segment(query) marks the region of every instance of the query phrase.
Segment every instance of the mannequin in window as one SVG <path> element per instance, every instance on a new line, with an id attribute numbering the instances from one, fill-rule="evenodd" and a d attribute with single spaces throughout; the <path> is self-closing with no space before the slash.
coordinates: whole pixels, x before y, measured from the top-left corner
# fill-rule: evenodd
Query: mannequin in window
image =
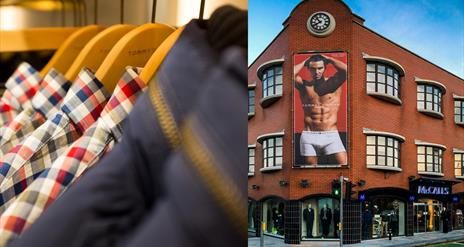
<path id="1" fill-rule="evenodd" d="M 311 204 L 308 204 L 306 208 L 303 211 L 303 218 L 306 224 L 306 238 L 312 238 L 312 232 L 314 220 L 314 211 L 312 208 Z"/>
<path id="2" fill-rule="evenodd" d="M 325 238 L 328 236 L 332 218 L 332 214 L 331 210 L 328 206 L 328 204 L 325 204 L 321 210 L 320 212 L 320 216 L 322 228 L 322 237 Z"/>
<path id="3" fill-rule="evenodd" d="M 278 223 L 279 225 L 278 218 L 278 211 L 276 207 L 275 206 L 272 210 L 272 218 L 273 222 L 272 233 L 275 234 L 277 233 Z"/>
<path id="4" fill-rule="evenodd" d="M 340 222 L 340 211 L 338 207 L 339 206 L 335 207 L 334 212 L 333 223 L 334 221 L 334 237 L 337 238 L 338 238 L 338 225 Z"/>

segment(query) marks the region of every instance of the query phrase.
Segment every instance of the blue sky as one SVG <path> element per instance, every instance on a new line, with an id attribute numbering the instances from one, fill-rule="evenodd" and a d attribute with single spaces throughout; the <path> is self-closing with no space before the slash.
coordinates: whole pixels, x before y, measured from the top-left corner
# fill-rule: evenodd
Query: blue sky
<path id="1" fill-rule="evenodd" d="M 354 13 L 366 19 L 364 25 L 387 38 L 411 51 L 460 77 L 464 79 L 464 0 L 444 0 L 440 1 L 432 0 L 344 0 Z M 287 18 L 291 11 L 301 0 L 249 0 L 249 47 L 248 60 L 250 65 L 256 58 L 282 29 L 282 22 Z"/>

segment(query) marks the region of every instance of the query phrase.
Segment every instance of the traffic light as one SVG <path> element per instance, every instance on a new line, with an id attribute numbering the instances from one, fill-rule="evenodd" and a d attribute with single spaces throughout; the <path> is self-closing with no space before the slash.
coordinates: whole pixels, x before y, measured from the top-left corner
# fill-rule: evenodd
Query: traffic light
<path id="1" fill-rule="evenodd" d="M 347 201 L 351 201 L 351 196 L 357 192 L 355 192 L 351 191 L 353 190 L 351 189 L 357 185 L 353 185 L 353 183 L 351 182 L 347 182 L 346 185 L 345 194 L 345 198 Z"/>
<path id="2" fill-rule="evenodd" d="M 332 195 L 337 198 L 341 196 L 341 185 L 339 180 L 333 180 L 332 183 Z"/>

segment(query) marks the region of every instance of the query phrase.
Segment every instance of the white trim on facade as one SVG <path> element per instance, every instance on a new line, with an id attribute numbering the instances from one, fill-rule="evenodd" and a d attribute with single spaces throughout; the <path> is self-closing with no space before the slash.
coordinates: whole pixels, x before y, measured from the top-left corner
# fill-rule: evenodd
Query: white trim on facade
<path id="1" fill-rule="evenodd" d="M 445 150 L 448 148 L 446 146 L 441 144 L 431 143 L 419 140 L 416 139 L 415 142 L 416 145 L 425 146 L 431 146 L 441 148 Z"/>
<path id="2" fill-rule="evenodd" d="M 433 172 L 419 171 L 418 170 L 418 174 L 421 175 L 437 176 L 441 176 L 442 178 L 444 175 L 444 173 Z"/>
<path id="3" fill-rule="evenodd" d="M 397 134 L 389 132 L 381 131 L 377 131 L 366 128 L 363 128 L 363 134 L 368 135 L 378 135 L 392 137 L 396 139 L 398 139 L 403 142 L 407 139 L 404 136 Z"/>
<path id="4" fill-rule="evenodd" d="M 397 62 L 393 60 L 387 58 L 376 56 L 371 56 L 366 53 L 363 52 L 362 55 L 364 60 L 365 59 L 367 61 L 371 61 L 384 63 L 392 66 L 397 69 L 400 75 L 403 76 L 405 75 L 405 69 Z"/>
<path id="5" fill-rule="evenodd" d="M 261 64 L 257 69 L 257 75 L 260 80 L 262 80 L 262 74 L 265 69 L 274 65 L 282 64 L 285 61 L 284 58 L 278 58 L 280 59 L 275 59 L 267 61 Z"/>
<path id="6" fill-rule="evenodd" d="M 423 79 L 416 76 L 415 77 L 415 82 L 418 84 L 425 84 L 440 87 L 442 91 L 442 94 L 445 94 L 447 89 L 445 85 L 437 81 L 427 79 Z"/>
<path id="7" fill-rule="evenodd" d="M 417 108 L 417 111 L 436 118 L 442 119 L 444 118 L 444 114 L 440 112 L 432 110 L 427 109 L 423 109 Z"/>
<path id="8" fill-rule="evenodd" d="M 367 91 L 367 94 L 381 99 L 384 100 L 397 104 L 402 105 L 402 102 L 400 98 L 389 94 L 379 92 Z"/>
<path id="9" fill-rule="evenodd" d="M 268 138 L 275 137 L 283 137 L 285 133 L 283 132 L 285 131 L 280 131 L 282 132 L 276 132 L 264 134 L 257 137 L 257 142 L 262 143 L 263 140 Z"/>
<path id="10" fill-rule="evenodd" d="M 259 170 L 262 172 L 273 171 L 278 170 L 282 170 L 282 166 L 274 166 L 270 167 L 264 167 Z"/>
<path id="11" fill-rule="evenodd" d="M 464 96 L 460 96 L 456 94 L 453 94 L 453 99 L 458 100 L 464 100 Z"/>
<path id="12" fill-rule="evenodd" d="M 372 165 L 367 165 L 367 168 L 370 169 L 388 170 L 392 171 L 396 171 L 401 172 L 402 170 L 401 168 L 397 167 L 384 166 Z"/>

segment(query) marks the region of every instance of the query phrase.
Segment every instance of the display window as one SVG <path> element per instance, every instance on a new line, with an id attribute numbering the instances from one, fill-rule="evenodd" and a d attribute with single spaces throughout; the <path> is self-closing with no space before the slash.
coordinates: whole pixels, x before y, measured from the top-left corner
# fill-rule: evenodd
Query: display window
<path id="1" fill-rule="evenodd" d="M 256 208 L 256 201 L 249 199 L 248 202 L 248 231 L 250 231 L 254 232 L 259 225 L 259 221 L 258 223 L 259 217 L 258 218 L 256 214 L 257 213 Z"/>
<path id="2" fill-rule="evenodd" d="M 265 223 L 264 233 L 283 237 L 284 233 L 284 211 L 285 203 L 283 199 L 277 198 L 267 199 L 267 200 L 263 202 L 262 214 L 262 218 L 264 225 Z"/>
<path id="3" fill-rule="evenodd" d="M 339 234 L 337 225 L 340 223 L 340 211 L 339 200 L 331 198 L 312 198 L 303 201 L 301 205 L 301 223 L 302 227 L 301 230 L 302 238 L 307 240 L 315 238 L 338 238 Z"/>
<path id="4" fill-rule="evenodd" d="M 443 205 L 440 201 L 429 199 L 420 199 L 418 203 L 414 203 L 414 232 L 418 233 L 422 232 L 426 232 L 439 231 L 442 229 L 442 219 Z"/>
<path id="5" fill-rule="evenodd" d="M 405 213 L 406 209 L 405 202 L 400 200 L 387 197 L 382 198 L 377 198 L 365 203 L 362 215 L 362 239 L 379 238 L 389 237 L 390 232 L 392 236 L 398 236 L 405 235 Z"/>

